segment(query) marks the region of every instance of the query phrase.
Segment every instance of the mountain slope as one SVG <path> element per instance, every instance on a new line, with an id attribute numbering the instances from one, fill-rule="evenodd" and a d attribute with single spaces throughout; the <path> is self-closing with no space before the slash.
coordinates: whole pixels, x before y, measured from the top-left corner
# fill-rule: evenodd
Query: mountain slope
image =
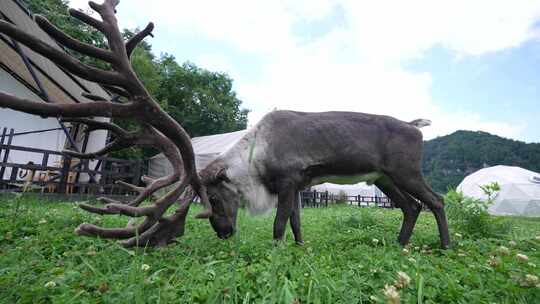
<path id="1" fill-rule="evenodd" d="M 424 147 L 423 172 L 428 182 L 437 192 L 445 193 L 449 187 L 455 188 L 467 175 L 482 168 L 497 165 L 506 165 L 517 166 L 540 173 L 540 143 L 531 144 L 504 138 L 484 132 L 462 131 L 457 131 L 449 135 L 436 138 L 425 142 Z"/>

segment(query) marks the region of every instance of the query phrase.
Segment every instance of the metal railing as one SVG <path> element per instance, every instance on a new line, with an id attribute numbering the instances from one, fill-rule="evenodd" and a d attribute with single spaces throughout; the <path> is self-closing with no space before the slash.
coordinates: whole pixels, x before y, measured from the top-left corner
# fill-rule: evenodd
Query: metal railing
<path id="1" fill-rule="evenodd" d="M 138 185 L 142 171 L 142 160 L 126 160 L 108 157 L 97 157 L 91 160 L 74 158 L 57 151 L 12 145 L 13 129 L 9 133 L 4 130 L 0 135 L 0 182 L 0 188 L 3 192 L 35 190 L 37 188 L 43 193 L 48 192 L 72 194 L 134 194 L 114 182 L 120 180 Z M 40 155 L 41 163 L 28 162 L 24 164 L 20 163 L 9 162 L 9 154 L 19 152 L 30 153 Z M 80 181 L 84 175 L 88 181 Z M 59 161 L 50 160 L 55 156 Z"/>
<path id="2" fill-rule="evenodd" d="M 327 192 L 322 192 L 314 190 L 312 191 L 301 191 L 299 196 L 300 198 L 300 203 L 302 208 L 309 207 L 326 207 L 330 204 L 344 204 L 355 205 L 359 207 L 372 207 L 391 208 L 395 208 L 394 204 L 388 197 L 355 195 L 357 196 L 339 195 Z"/>

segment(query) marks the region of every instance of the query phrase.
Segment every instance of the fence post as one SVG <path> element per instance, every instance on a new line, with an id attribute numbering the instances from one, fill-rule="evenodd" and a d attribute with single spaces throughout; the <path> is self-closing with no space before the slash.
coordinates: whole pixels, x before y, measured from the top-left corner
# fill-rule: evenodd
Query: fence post
<path id="1" fill-rule="evenodd" d="M 2 130 L 2 134 L 0 136 L 0 145 L 4 145 L 4 140 L 6 136 L 7 130 L 7 129 L 5 126 Z M 0 177 L 0 189 L 4 188 L 3 187 L 3 183 L 2 181 L 3 177 Z M 0 157 L 2 154 L 2 147 L 0 146 Z M 0 168 L 3 168 L 2 164 L 1 166 L 0 164 Z"/>
<path id="2" fill-rule="evenodd" d="M 132 184 L 138 186 L 140 181 L 141 171 L 142 166 L 141 161 L 142 160 L 137 160 L 135 166 L 133 170 L 134 176 L 133 174 Z"/>
<path id="3" fill-rule="evenodd" d="M 325 204 L 327 208 L 328 206 L 328 198 L 329 194 L 327 189 L 326 191 L 325 194 Z"/>
<path id="4" fill-rule="evenodd" d="M 2 134 L 0 136 L 0 145 L 3 145 L 5 137 L 7 132 L 7 128 L 4 127 L 2 130 Z M 1 156 L 2 148 L 2 147 L 0 147 L 0 154 Z"/>
<path id="5" fill-rule="evenodd" d="M 61 175 L 59 185 L 58 193 L 65 193 L 66 191 L 67 181 L 71 164 L 71 157 L 67 156 L 63 156 L 63 165 L 61 171 Z"/>
<path id="6" fill-rule="evenodd" d="M 12 128 L 11 127 L 9 135 L 7 135 L 7 141 L 6 146 L 7 146 L 4 150 L 3 160 L 2 161 L 3 163 L 7 163 L 8 161 L 9 154 L 10 150 L 9 147 L 12 143 L 13 136 L 14 132 L 14 129 Z M 2 165 L 0 167 L 0 180 L 3 180 L 6 166 Z M 2 144 L 3 144 L 5 136 L 5 133 L 3 132 L 1 145 Z M 4 132 L 6 129 L 7 128 L 4 128 Z"/>

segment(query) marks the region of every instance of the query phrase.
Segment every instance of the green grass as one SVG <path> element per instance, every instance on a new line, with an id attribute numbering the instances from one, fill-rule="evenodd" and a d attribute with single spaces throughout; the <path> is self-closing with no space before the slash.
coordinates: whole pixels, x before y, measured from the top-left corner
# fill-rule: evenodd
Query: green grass
<path id="1" fill-rule="evenodd" d="M 75 208 L 73 203 L 44 203 L 34 198 L 12 199 L 0 196 L 0 303 L 191 303 L 358 303 L 387 302 L 381 289 L 394 283 L 397 271 L 402 271 L 412 278 L 410 284 L 399 291 L 402 303 L 533 303 L 540 299 L 540 287 L 526 286 L 525 274 L 540 275 L 540 242 L 534 238 L 540 234 L 540 221 L 536 219 L 511 218 L 514 228 L 509 235 L 496 239 L 454 239 L 453 249 L 439 251 L 437 228 L 430 213 L 422 213 L 407 254 L 395 242 L 402 214 L 397 210 L 363 209 L 347 206 L 302 210 L 303 233 L 306 243 L 302 248 L 294 245 L 289 231 L 284 243 L 276 245 L 271 241 L 273 216 L 251 217 L 244 213 L 239 216 L 239 231 L 233 239 L 223 241 L 216 238 L 207 221 L 195 220 L 192 215 L 198 210 L 192 210 L 185 234 L 178 243 L 159 250 L 125 250 L 113 241 L 74 236 L 73 229 L 84 221 L 110 226 L 124 224 L 127 219 L 122 217 L 99 217 Z M 497 248 L 502 245 L 509 248 L 510 255 L 497 254 Z M 496 255 L 499 266 L 487 265 L 491 255 Z M 529 262 L 519 262 L 516 253 L 528 255 Z M 145 272 L 141 267 L 145 264 L 150 267 Z M 517 243 L 513 246 L 508 242 L 512 240 Z"/>

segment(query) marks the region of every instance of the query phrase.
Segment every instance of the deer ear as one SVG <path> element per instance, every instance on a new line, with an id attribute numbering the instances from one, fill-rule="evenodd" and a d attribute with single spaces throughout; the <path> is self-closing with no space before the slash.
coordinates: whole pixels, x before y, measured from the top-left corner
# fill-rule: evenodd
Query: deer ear
<path id="1" fill-rule="evenodd" d="M 214 180 L 217 181 L 223 181 L 230 182 L 230 180 L 227 175 L 226 173 L 226 169 L 224 168 L 220 168 L 216 173 L 214 176 Z"/>

